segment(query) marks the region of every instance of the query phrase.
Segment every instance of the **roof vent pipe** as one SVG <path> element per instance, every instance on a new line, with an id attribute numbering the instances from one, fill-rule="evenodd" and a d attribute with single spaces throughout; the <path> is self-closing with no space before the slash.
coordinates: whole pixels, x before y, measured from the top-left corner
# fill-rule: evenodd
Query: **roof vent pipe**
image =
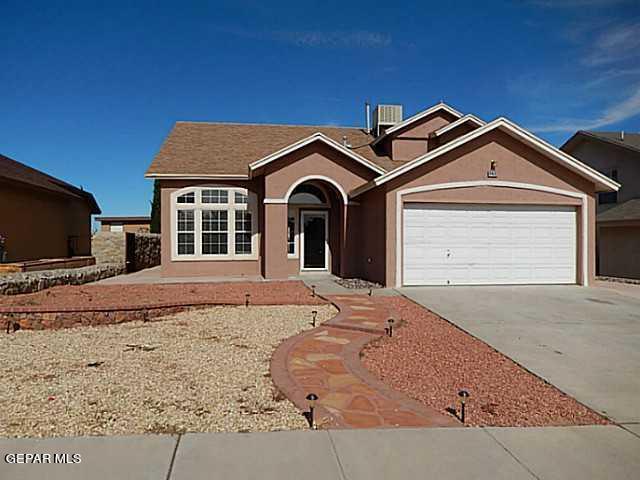
<path id="1" fill-rule="evenodd" d="M 345 134 L 342 138 L 343 147 L 344 146 L 350 148 L 351 146 L 351 145 L 348 141 L 348 139 L 346 135 Z"/>
<path id="2" fill-rule="evenodd" d="M 624 141 L 624 131 L 621 131 L 620 134 L 620 140 L 623 141 Z"/>
<path id="3" fill-rule="evenodd" d="M 370 104 L 367 100 L 365 103 L 365 107 L 366 127 L 366 133 L 369 134 L 371 133 L 370 112 Z"/>

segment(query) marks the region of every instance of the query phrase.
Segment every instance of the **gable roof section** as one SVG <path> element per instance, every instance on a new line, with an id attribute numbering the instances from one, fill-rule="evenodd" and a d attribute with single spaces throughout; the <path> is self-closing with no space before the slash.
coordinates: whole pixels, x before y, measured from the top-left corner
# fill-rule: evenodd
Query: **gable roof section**
<path id="1" fill-rule="evenodd" d="M 347 150 L 374 164 L 384 171 L 392 170 L 401 164 L 383 155 L 378 155 L 371 146 L 372 136 L 361 129 L 353 127 L 338 127 L 250 124 L 190 122 L 176 122 L 147 171 L 146 176 L 152 178 L 248 178 L 249 165 L 290 146 L 319 132 L 340 145 L 344 136 L 352 147 Z"/>
<path id="2" fill-rule="evenodd" d="M 558 162 L 581 176 L 594 182 L 599 189 L 616 191 L 620 188 L 619 184 L 599 172 L 537 137 L 505 118 L 501 117 L 487 124 L 460 137 L 379 177 L 358 188 L 352 192 L 352 197 L 359 195 L 370 189 L 383 184 L 428 162 L 458 147 L 495 129 L 499 129 L 520 140 L 546 156 Z"/>
<path id="3" fill-rule="evenodd" d="M 92 194 L 36 169 L 28 166 L 22 163 L 0 154 L 0 178 L 13 182 L 18 182 L 30 186 L 77 199 L 83 199 L 89 204 L 92 214 L 100 214 L 101 210 Z"/>
<path id="4" fill-rule="evenodd" d="M 305 138 L 250 164 L 249 167 L 250 172 L 257 170 L 282 157 L 308 145 L 317 141 L 321 142 L 331 147 L 368 168 L 381 175 L 386 171 L 374 163 L 359 155 L 340 143 L 333 140 L 320 132 L 317 132 Z"/>
<path id="5" fill-rule="evenodd" d="M 590 139 L 628 149 L 640 154 L 640 133 L 624 133 L 624 140 L 620 140 L 621 132 L 607 132 L 587 131 L 581 130 L 576 133 L 560 147 L 561 150 L 570 152 L 580 139 Z"/>
<path id="6" fill-rule="evenodd" d="M 596 218 L 596 222 L 612 222 L 635 221 L 640 220 L 640 198 L 634 198 L 620 204 L 618 204 L 598 214 Z"/>
<path id="7" fill-rule="evenodd" d="M 486 123 L 477 117 L 471 114 L 467 114 L 451 123 L 440 128 L 433 133 L 435 136 L 439 136 L 457 127 L 466 123 L 473 123 L 479 127 L 485 125 Z"/>
<path id="8" fill-rule="evenodd" d="M 400 130 L 430 115 L 439 111 L 445 111 L 456 117 L 460 118 L 464 116 L 462 113 L 454 109 L 443 102 L 441 102 L 408 118 L 396 124 L 389 128 L 381 135 L 373 141 L 373 145 L 379 143 L 382 139 L 386 138 L 391 134 Z"/>

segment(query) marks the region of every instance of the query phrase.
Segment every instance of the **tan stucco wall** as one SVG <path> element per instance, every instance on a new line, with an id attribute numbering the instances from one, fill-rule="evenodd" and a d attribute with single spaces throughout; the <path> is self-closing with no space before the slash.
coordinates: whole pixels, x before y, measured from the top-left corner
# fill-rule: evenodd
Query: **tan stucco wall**
<path id="1" fill-rule="evenodd" d="M 261 274 L 261 259 L 259 251 L 257 260 L 228 260 L 206 261 L 173 261 L 171 257 L 171 194 L 175 191 L 185 187 L 202 186 L 212 186 L 241 187 L 255 193 L 260 202 L 262 197 L 262 188 L 260 180 L 246 181 L 180 181 L 164 180 L 160 182 L 161 194 L 161 230 L 162 234 L 161 249 L 161 276 L 257 276 Z M 262 231 L 262 209 L 259 208 L 258 231 Z"/>
<path id="2" fill-rule="evenodd" d="M 346 193 L 367 182 L 376 176 L 375 172 L 327 146 L 320 144 L 314 144 L 291 154 L 268 165 L 264 172 L 264 183 L 265 197 L 271 199 L 283 199 L 291 186 L 297 183 L 299 179 L 309 176 L 317 176 L 328 177 L 342 187 Z M 287 204 L 265 204 L 264 267 L 265 276 L 269 278 L 284 278 L 299 273 L 299 259 L 288 259 L 286 251 L 286 238 Z M 344 223 L 350 221 L 348 214 L 342 212 L 344 205 L 343 198 L 331 183 L 323 180 L 317 180 L 331 193 L 330 224 L 329 228 L 330 238 L 330 263 L 333 273 L 346 272 L 352 268 L 346 256 L 341 253 L 350 241 L 345 238 Z"/>
<path id="3" fill-rule="evenodd" d="M 591 281 L 595 275 L 595 242 L 594 185 L 581 177 L 502 132 L 494 131 L 448 153 L 391 181 L 383 186 L 385 191 L 387 211 L 386 220 L 386 250 L 385 283 L 391 286 L 396 284 L 396 230 L 396 193 L 407 188 L 445 183 L 488 179 L 486 173 L 492 160 L 497 161 L 498 180 L 542 185 L 577 192 L 585 192 L 588 196 L 589 225 L 588 252 L 589 263 L 588 270 Z M 478 190 L 466 188 L 450 193 L 441 192 L 434 195 L 433 199 L 439 195 L 458 198 L 457 202 L 468 203 L 500 203 L 521 196 L 522 192 L 498 192 L 496 188 Z M 558 197 L 551 201 L 551 194 L 544 196 L 526 193 L 530 203 L 549 202 L 556 204 L 575 205 L 575 201 L 569 197 Z M 581 282 L 581 253 L 578 245 L 577 282 Z M 581 211 L 578 207 L 578 237 L 581 237 Z"/>
<path id="4" fill-rule="evenodd" d="M 640 222 L 628 223 L 620 222 L 620 225 L 600 225 L 598 228 L 599 274 L 605 276 L 640 279 Z"/>
<path id="5" fill-rule="evenodd" d="M 85 200 L 72 198 L 25 186 L 1 182 L 0 187 L 0 233 L 7 238 L 8 261 L 20 261 L 44 258 L 68 257 L 68 237 L 80 237 L 75 255 L 91 255 L 91 215 L 89 207 Z"/>
<path id="6" fill-rule="evenodd" d="M 432 133 L 455 120 L 454 116 L 444 112 L 430 115 L 412 124 L 398 133 L 394 133 L 392 138 L 389 142 L 390 146 L 389 151 L 393 160 L 400 161 L 406 161 L 414 159 L 427 152 L 430 148 L 428 137 Z"/>

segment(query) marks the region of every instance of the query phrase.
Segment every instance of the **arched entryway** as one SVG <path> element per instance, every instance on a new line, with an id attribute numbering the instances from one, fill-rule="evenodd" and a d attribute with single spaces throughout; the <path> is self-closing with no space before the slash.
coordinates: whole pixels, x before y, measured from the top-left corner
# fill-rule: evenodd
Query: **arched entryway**
<path id="1" fill-rule="evenodd" d="M 290 274 L 319 273 L 325 272 L 339 275 L 343 272 L 342 260 L 345 208 L 346 195 L 340 186 L 329 179 L 317 178 L 308 178 L 298 182 L 290 188 L 286 198 L 287 202 L 287 260 Z"/>

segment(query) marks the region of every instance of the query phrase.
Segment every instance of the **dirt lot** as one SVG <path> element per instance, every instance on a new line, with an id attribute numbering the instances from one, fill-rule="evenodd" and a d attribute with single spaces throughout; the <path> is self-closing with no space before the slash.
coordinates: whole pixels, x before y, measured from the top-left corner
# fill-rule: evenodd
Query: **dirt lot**
<path id="1" fill-rule="evenodd" d="M 468 425 L 499 426 L 533 426 L 607 424 L 607 420 L 536 376 L 530 373 L 505 356 L 441 318 L 407 299 L 399 297 L 373 297 L 377 300 L 397 309 L 404 323 L 391 338 L 385 337 L 364 349 L 363 364 L 388 385 L 425 404 L 441 411 L 451 408 L 459 409 L 458 391 L 465 389 L 471 394 L 467 405 L 467 421 Z"/>
<path id="2" fill-rule="evenodd" d="M 101 327 L 87 327 L 54 331 L 20 331 L 0 338 L 0 437 L 99 435 L 170 432 L 261 431 L 306 428 L 306 421 L 292 404 L 276 394 L 269 373 L 269 363 L 273 350 L 282 340 L 310 327 L 311 311 L 318 310 L 318 320 L 326 321 L 337 313 L 332 306 L 282 306 L 218 307 L 174 315 L 163 321 L 148 323 L 135 322 Z"/>
<path id="3" fill-rule="evenodd" d="M 251 305 L 285 305 L 289 304 L 308 305 L 326 303 L 311 295 L 311 291 L 298 281 L 282 281 L 280 282 L 244 282 L 173 284 L 151 285 L 147 284 L 127 285 L 98 285 L 64 286 L 56 287 L 31 294 L 0 296 L 0 307 L 19 306 L 54 309 L 63 308 L 93 309 L 125 306 L 133 308 L 154 304 L 190 304 L 207 303 L 239 305 L 245 303 L 245 294 L 249 292 Z"/>

